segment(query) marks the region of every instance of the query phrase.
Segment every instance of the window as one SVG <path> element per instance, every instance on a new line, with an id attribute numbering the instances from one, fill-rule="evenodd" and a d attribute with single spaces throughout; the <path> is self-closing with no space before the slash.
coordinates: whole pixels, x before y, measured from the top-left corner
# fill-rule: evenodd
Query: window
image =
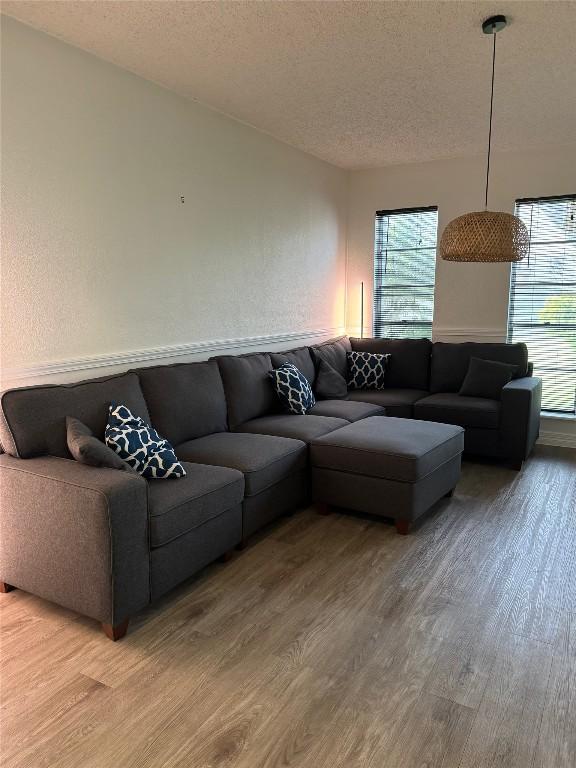
<path id="1" fill-rule="evenodd" d="M 437 207 L 376 212 L 375 226 L 373 331 L 375 337 L 422 338 L 431 338 L 434 300 L 435 267 L 437 240 Z"/>
<path id="2" fill-rule="evenodd" d="M 530 358 L 534 365 L 534 374 L 543 380 L 543 410 L 574 414 L 576 406 L 576 194 L 572 196 L 517 200 L 515 213 L 526 223 L 530 236 L 529 255 L 522 261 L 512 265 L 508 330 L 508 342 L 522 341 L 528 345 Z"/>

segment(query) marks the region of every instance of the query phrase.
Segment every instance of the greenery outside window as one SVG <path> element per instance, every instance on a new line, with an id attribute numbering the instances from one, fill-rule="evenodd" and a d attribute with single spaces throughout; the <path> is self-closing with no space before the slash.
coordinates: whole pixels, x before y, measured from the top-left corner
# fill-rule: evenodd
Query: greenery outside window
<path id="1" fill-rule="evenodd" d="M 515 213 L 526 223 L 530 236 L 530 248 L 528 258 L 512 264 L 508 328 L 508 342 L 525 342 L 529 349 L 529 356 L 534 365 L 534 375 L 543 379 L 543 411 L 574 415 L 576 411 L 576 195 L 517 200 Z"/>

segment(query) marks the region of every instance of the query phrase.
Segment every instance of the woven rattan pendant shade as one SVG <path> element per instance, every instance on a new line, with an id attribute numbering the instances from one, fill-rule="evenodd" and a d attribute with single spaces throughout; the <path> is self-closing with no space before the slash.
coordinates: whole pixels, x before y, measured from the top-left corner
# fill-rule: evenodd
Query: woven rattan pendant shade
<path id="1" fill-rule="evenodd" d="M 522 260 L 528 253 L 529 239 L 528 230 L 522 221 L 517 217 L 505 212 L 479 211 L 465 214 L 451 221 L 444 230 L 440 244 L 441 257 L 445 260 L 464 262 L 513 262 Z"/>
<path id="2" fill-rule="evenodd" d="M 492 73 L 485 192 L 485 210 L 467 213 L 451 221 L 444 230 L 440 243 L 440 255 L 443 260 L 466 262 L 516 262 L 521 260 L 528 254 L 529 234 L 525 225 L 518 217 L 506 212 L 494 212 L 488 210 L 488 193 L 489 189 L 495 66 L 496 54 L 496 33 L 506 27 L 507 21 L 503 15 L 490 17 L 483 22 L 482 29 L 485 34 L 492 34 L 493 40 Z"/>

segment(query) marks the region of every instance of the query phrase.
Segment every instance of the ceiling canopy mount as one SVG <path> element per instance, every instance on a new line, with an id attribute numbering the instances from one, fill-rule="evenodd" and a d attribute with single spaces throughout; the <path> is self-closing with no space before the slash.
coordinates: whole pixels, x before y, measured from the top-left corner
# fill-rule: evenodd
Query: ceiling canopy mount
<path id="1" fill-rule="evenodd" d="M 482 29 L 485 34 L 493 34 L 497 32 L 501 31 L 507 26 L 508 22 L 506 16 L 502 15 L 496 15 L 488 18 L 482 23 Z"/>

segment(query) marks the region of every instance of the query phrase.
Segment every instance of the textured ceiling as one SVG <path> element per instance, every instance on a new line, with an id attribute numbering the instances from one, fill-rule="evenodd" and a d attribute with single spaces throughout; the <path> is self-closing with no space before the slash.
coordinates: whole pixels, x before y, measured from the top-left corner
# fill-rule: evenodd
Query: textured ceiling
<path id="1" fill-rule="evenodd" d="M 498 36 L 494 147 L 499 150 L 526 149 L 574 143 L 576 134 L 576 2 L 505 0 L 499 3 L 461 0 L 450 2 L 400 0 L 396 2 L 292 2 L 269 0 L 263 2 L 85 1 L 52 2 L 19 0 L 2 2 L 3 12 L 185 96 L 197 100 L 336 165 L 355 169 L 485 152 L 491 59 L 491 38 L 481 33 L 481 20 L 495 12 L 508 14 L 512 25 Z"/>

